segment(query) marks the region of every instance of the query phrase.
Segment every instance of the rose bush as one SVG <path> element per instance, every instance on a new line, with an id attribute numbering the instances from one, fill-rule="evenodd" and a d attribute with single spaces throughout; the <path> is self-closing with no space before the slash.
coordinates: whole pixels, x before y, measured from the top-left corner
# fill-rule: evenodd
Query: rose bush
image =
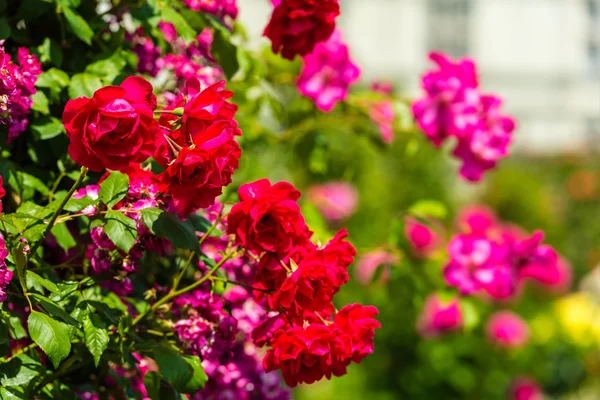
<path id="1" fill-rule="evenodd" d="M 484 179 L 507 158 L 517 123 L 502 112 L 500 96 L 481 92 L 474 59 L 453 60 L 438 51 L 429 56 L 438 66 L 422 76 L 423 95 L 411 102 L 400 96 L 389 82 L 358 83 L 361 69 L 335 21 L 342 11 L 338 0 L 276 0 L 263 33 L 270 45 L 255 51 L 237 17 L 237 1 L 121 1 L 29 0 L 0 6 L 0 104 L 0 398 L 106 399 L 287 399 L 314 395 L 331 384 L 342 398 L 375 398 L 498 397 L 498 392 L 520 398 L 573 391 L 580 374 L 558 389 L 530 360 L 552 354 L 555 366 L 585 354 L 598 342 L 552 339 L 567 355 L 543 344 L 538 328 L 548 321 L 533 312 L 568 290 L 576 275 L 551 230 L 530 233 L 485 208 L 467 208 L 451 223 L 452 202 L 443 185 L 448 173 L 472 182 Z M 568 316 L 570 301 L 593 310 L 586 297 L 573 297 L 556 304 L 556 321 L 576 328 L 588 321 Z M 439 146 L 449 141 L 455 145 L 451 155 L 462 160 L 458 169 L 441 165 Z M 515 370 L 504 366 L 506 353 L 522 351 Z"/>

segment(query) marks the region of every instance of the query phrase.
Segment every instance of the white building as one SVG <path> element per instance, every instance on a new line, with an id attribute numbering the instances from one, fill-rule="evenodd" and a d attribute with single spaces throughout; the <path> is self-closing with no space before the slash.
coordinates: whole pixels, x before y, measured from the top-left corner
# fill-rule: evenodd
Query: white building
<path id="1" fill-rule="evenodd" d="M 363 67 L 363 80 L 386 79 L 396 82 L 410 94 L 419 94 L 419 76 L 428 67 L 427 54 L 430 50 L 442 50 L 456 57 L 469 55 L 478 62 L 482 86 L 486 91 L 498 93 L 505 99 L 507 111 L 515 115 L 519 123 L 515 145 L 520 151 L 549 152 L 600 150 L 600 0 L 341 0 L 342 13 L 338 20 L 354 58 Z M 249 33 L 258 38 L 270 16 L 272 7 L 269 0 L 238 0 L 241 20 L 248 28 Z"/>

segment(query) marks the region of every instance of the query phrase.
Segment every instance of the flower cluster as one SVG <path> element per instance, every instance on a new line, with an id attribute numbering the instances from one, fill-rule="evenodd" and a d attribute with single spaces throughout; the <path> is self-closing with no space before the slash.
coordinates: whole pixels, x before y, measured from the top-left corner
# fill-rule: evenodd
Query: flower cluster
<path id="1" fill-rule="evenodd" d="M 127 295 L 132 289 L 132 284 L 128 275 L 138 270 L 139 261 L 147 250 L 160 255 L 166 255 L 171 251 L 171 245 L 167 240 L 153 235 L 143 221 L 140 211 L 147 208 L 156 207 L 169 211 L 173 209 L 172 200 L 158 191 L 159 178 L 149 170 L 142 169 L 138 166 L 131 166 L 125 171 L 129 178 L 129 188 L 127 196 L 112 208 L 135 221 L 138 234 L 135 243 L 129 252 L 120 251 L 106 234 L 103 226 L 96 226 L 90 229 L 90 235 L 91 242 L 87 246 L 85 253 L 85 262 L 89 264 L 94 275 L 107 275 L 111 278 L 102 285 L 120 295 Z M 90 185 L 79 190 L 73 197 L 77 199 L 87 198 L 94 200 L 98 198 L 99 187 L 95 185 Z M 93 215 L 99 210 L 94 206 L 88 206 L 82 212 L 88 215 Z"/>
<path id="2" fill-rule="evenodd" d="M 458 288 L 465 296 L 481 291 L 496 299 L 504 299 L 514 296 L 525 281 L 532 280 L 549 285 L 556 285 L 564 276 L 565 263 L 551 246 L 542 243 L 544 235 L 539 231 L 529 236 L 516 227 L 500 223 L 491 212 L 479 209 L 465 211 L 461 219 L 462 231 L 452 238 L 448 246 L 449 261 L 444 269 L 444 275 L 447 283 Z"/>
<path id="3" fill-rule="evenodd" d="M 8 142 L 17 137 L 19 133 L 24 131 L 28 124 L 28 116 L 33 105 L 32 95 L 36 93 L 35 85 L 37 78 L 42 72 L 40 63 L 37 57 L 31 54 L 27 48 L 18 48 L 17 59 L 19 65 L 14 63 L 11 56 L 5 52 L 3 45 L 3 39 L 0 43 L 0 123 L 8 126 Z"/>
<path id="4" fill-rule="evenodd" d="M 302 56 L 312 53 L 315 45 L 328 39 L 334 31 L 336 18 L 340 13 L 339 0 L 282 0 L 275 4 L 275 8 L 269 22 L 264 31 L 264 35 L 271 40 L 273 52 L 280 53 L 283 57 L 292 60 L 297 54 Z"/>
<path id="5" fill-rule="evenodd" d="M 279 313 L 269 318 L 252 332 L 257 346 L 270 345 L 263 362 L 266 371 L 281 369 L 286 383 L 293 387 L 300 383 L 311 383 L 326 377 L 343 375 L 351 361 L 358 362 L 373 351 L 374 330 L 381 325 L 373 318 L 379 312 L 373 307 L 356 304 L 346 306 L 336 313 L 332 301 L 335 294 L 348 280 L 348 267 L 353 261 L 356 251 L 345 239 L 348 233 L 342 230 L 326 246 L 318 247 L 310 241 L 311 233 L 304 220 L 297 201 L 301 194 L 291 185 L 282 181 L 273 185 L 267 180 L 260 180 L 250 184 L 242 185 L 239 190 L 240 202 L 232 208 L 227 220 L 229 233 L 235 235 L 236 243 L 260 259 L 254 287 L 264 292 L 269 309 Z"/>
<path id="6" fill-rule="evenodd" d="M 496 163 L 507 156 L 515 124 L 512 118 L 501 113 L 502 100 L 497 95 L 483 94 L 479 91 L 475 63 L 469 59 L 464 59 L 454 62 L 442 53 L 431 53 L 429 58 L 438 65 L 438 69 L 425 73 L 422 79 L 422 86 L 426 94 L 412 103 L 412 110 L 418 125 L 433 144 L 439 147 L 446 139 L 455 138 L 457 142 L 453 154 L 463 161 L 460 171 L 461 176 L 470 181 L 477 181 L 481 179 L 484 172 L 495 167 Z"/>
<path id="7" fill-rule="evenodd" d="M 68 101 L 63 114 L 63 122 L 70 140 L 69 153 L 76 162 L 94 171 L 109 169 L 125 172 L 132 169 L 139 171 L 139 164 L 153 156 L 166 170 L 157 178 L 151 173 L 143 173 L 144 179 L 159 180 L 147 184 L 157 184 L 160 192 L 171 197 L 175 210 L 185 216 L 197 209 L 210 206 L 222 192 L 222 188 L 230 183 L 233 172 L 237 168 L 241 151 L 234 137 L 241 134 L 234 117 L 237 107 L 226 100 L 233 95 L 224 89 L 224 81 L 202 90 L 198 79 L 190 78 L 176 103 L 177 109 L 164 110 L 159 124 L 154 118 L 156 100 L 150 83 L 139 77 L 129 77 L 119 86 L 108 86 L 96 91 L 91 99 L 83 97 Z"/>
<path id="8" fill-rule="evenodd" d="M 163 130 L 162 146 L 158 146 L 159 153 L 155 157 L 166 169 L 161 175 L 160 189 L 163 193 L 171 195 L 177 212 L 186 215 L 199 208 L 205 208 L 214 204 L 215 198 L 222 193 L 222 188 L 231 183 L 232 174 L 239 165 L 238 161 L 241 155 L 241 150 L 235 139 L 241 132 L 234 118 L 237 107 L 228 101 L 234 94 L 224 89 L 224 80 L 201 91 L 200 81 L 195 78 L 190 78 L 177 103 L 177 107 L 184 107 L 180 127 L 173 126 Z M 163 151 L 168 146 L 172 151 Z M 168 115 L 164 123 L 168 123 Z"/>
<path id="9" fill-rule="evenodd" d="M 192 10 L 211 14 L 223 20 L 226 18 L 230 18 L 233 20 L 237 18 L 238 10 L 236 3 L 236 0 L 184 0 L 184 3 Z"/>
<path id="10" fill-rule="evenodd" d="M 161 21 L 157 26 L 170 47 L 166 54 L 162 55 L 160 46 L 154 43 L 150 37 L 144 35 L 142 29 L 138 29 L 134 34 L 128 34 L 127 38 L 132 45 L 131 49 L 138 57 L 137 69 L 139 73 L 147 74 L 154 77 L 162 71 L 171 71 L 175 76 L 178 87 L 188 79 L 192 77 L 198 78 L 205 87 L 216 83 L 223 78 L 223 73 L 210 52 L 213 40 L 213 31 L 209 28 L 205 28 L 190 44 L 178 36 L 175 26 L 171 23 Z"/>
<path id="11" fill-rule="evenodd" d="M 210 292 L 209 288 L 198 290 L 175 300 L 175 311 L 180 319 L 174 324 L 174 329 L 180 340 L 188 350 L 201 357 L 203 366 L 209 378 L 207 385 L 193 396 L 192 399 L 229 398 L 256 400 L 262 399 L 285 400 L 290 398 L 289 391 L 281 387 L 280 377 L 274 372 L 265 372 L 260 363 L 260 356 L 255 345 L 252 344 L 250 335 L 252 331 L 266 316 L 266 310 L 254 300 L 246 290 L 238 286 L 231 289 L 221 296 Z M 224 312 L 226 308 L 230 310 L 230 314 Z"/>
<path id="12" fill-rule="evenodd" d="M 347 96 L 350 85 L 357 81 L 360 75 L 360 69 L 350 58 L 348 46 L 343 42 L 340 30 L 335 30 L 328 40 L 317 44 L 312 52 L 303 57 L 304 64 L 297 83 L 300 92 L 307 97 L 312 99 L 320 110 L 327 112 L 331 111 L 339 101 L 343 101 Z"/>

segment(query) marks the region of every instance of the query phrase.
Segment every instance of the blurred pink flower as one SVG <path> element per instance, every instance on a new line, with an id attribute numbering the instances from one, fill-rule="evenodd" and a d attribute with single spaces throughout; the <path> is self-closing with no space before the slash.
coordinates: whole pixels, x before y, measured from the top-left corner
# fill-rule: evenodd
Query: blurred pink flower
<path id="1" fill-rule="evenodd" d="M 440 246 L 441 242 L 438 232 L 428 225 L 420 222 L 416 219 L 411 217 L 406 218 L 405 231 L 405 235 L 408 240 L 415 255 L 419 257 L 427 257 Z"/>
<path id="2" fill-rule="evenodd" d="M 449 302 L 445 302 L 436 294 L 432 294 L 426 300 L 422 311 L 417 322 L 417 330 L 421 336 L 426 338 L 435 337 L 450 331 L 456 331 L 462 328 L 463 324 L 463 316 L 457 299 L 454 299 Z"/>
<path id="3" fill-rule="evenodd" d="M 338 222 L 348 218 L 355 213 L 358 202 L 358 193 L 354 186 L 347 182 L 331 182 L 310 187 L 307 194 L 308 198 L 319 210 L 328 221 Z"/>
<path id="4" fill-rule="evenodd" d="M 379 93 L 388 95 L 391 94 L 394 89 L 393 83 L 385 81 L 374 81 L 371 85 L 371 90 L 372 90 Z"/>
<path id="5" fill-rule="evenodd" d="M 516 378 L 509 390 L 509 399 L 514 400 L 543 400 L 543 393 L 537 382 L 530 378 L 524 377 Z"/>
<path id="6" fill-rule="evenodd" d="M 485 206 L 477 205 L 464 208 L 459 214 L 457 221 L 458 228 L 462 231 L 469 233 L 484 233 L 497 224 L 496 216 L 492 210 Z"/>
<path id="7" fill-rule="evenodd" d="M 332 110 L 338 102 L 346 98 L 350 85 L 358 80 L 360 73 L 359 67 L 350 60 L 349 50 L 343 39 L 340 31 L 336 30 L 326 42 L 322 42 L 316 45 L 312 53 L 304 56 L 304 65 L 297 83 L 299 91 L 305 96 L 314 100 L 317 107 L 323 111 L 328 112 Z"/>
<path id="8" fill-rule="evenodd" d="M 359 283 L 365 286 L 369 285 L 372 281 L 377 270 L 381 267 L 382 269 L 381 276 L 381 280 L 386 283 L 389 279 L 390 271 L 391 266 L 398 263 L 400 260 L 398 256 L 381 249 L 366 253 L 360 257 L 355 269 L 355 277 Z"/>
<path id="9" fill-rule="evenodd" d="M 387 143 L 392 143 L 394 134 L 393 128 L 393 124 L 395 120 L 395 115 L 392 102 L 388 100 L 385 100 L 380 102 L 374 103 L 371 107 L 369 112 L 371 118 L 378 126 L 380 130 L 382 137 L 383 141 Z"/>
<path id="10" fill-rule="evenodd" d="M 527 341 L 529 337 L 529 329 L 526 322 L 518 315 L 510 311 L 500 311 L 495 313 L 490 317 L 486 326 L 486 332 L 489 340 L 493 343 L 506 348 L 513 348 L 522 347 Z"/>

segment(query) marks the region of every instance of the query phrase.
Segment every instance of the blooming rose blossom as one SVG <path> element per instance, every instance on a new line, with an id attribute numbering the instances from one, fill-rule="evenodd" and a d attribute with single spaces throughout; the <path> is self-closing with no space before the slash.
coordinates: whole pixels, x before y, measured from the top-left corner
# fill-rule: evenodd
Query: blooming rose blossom
<path id="1" fill-rule="evenodd" d="M 275 8 L 269 22 L 264 31 L 263 35 L 271 39 L 273 52 L 280 53 L 283 57 L 291 60 L 297 55 L 303 56 L 311 53 L 317 43 L 327 41 L 335 29 L 335 20 L 340 12 L 338 0 L 282 0 Z"/>
<path id="2" fill-rule="evenodd" d="M 425 301 L 422 312 L 417 321 L 417 329 L 420 335 L 426 338 L 435 337 L 448 332 L 460 330 L 463 325 L 463 317 L 457 298 L 445 303 L 437 294 L 432 294 Z"/>
<path id="3" fill-rule="evenodd" d="M 393 254 L 385 250 L 380 249 L 365 253 L 361 256 L 355 268 L 355 277 L 359 283 L 365 286 L 369 285 L 372 281 L 378 269 L 381 267 L 381 280 L 384 282 L 388 282 L 390 275 L 390 267 L 400 262 L 400 258 L 395 254 Z"/>
<path id="4" fill-rule="evenodd" d="M 502 100 L 498 96 L 479 93 L 477 74 L 474 62 L 468 58 L 454 62 L 442 53 L 431 53 L 429 58 L 437 64 L 437 70 L 427 72 L 422 78 L 422 86 L 426 93 L 424 97 L 413 102 L 412 111 L 417 124 L 435 146 L 439 146 L 447 139 L 453 137 L 457 142 L 453 154 L 463 161 L 460 171 L 461 176 L 470 181 L 477 181 L 481 179 L 484 172 L 495 167 L 497 162 L 508 155 L 508 147 L 511 142 L 515 123 L 512 118 L 501 113 Z"/>
<path id="5" fill-rule="evenodd" d="M 242 185 L 238 190 L 240 201 L 231 210 L 227 219 L 229 234 L 234 234 L 239 245 L 257 254 L 264 252 L 272 252 L 281 255 L 285 255 L 293 250 L 293 248 L 309 239 L 311 234 L 300 211 L 297 201 L 300 196 L 300 192 L 287 182 L 280 182 L 272 185 L 266 178 L 252 183 Z"/>
<path id="6" fill-rule="evenodd" d="M 352 362 L 359 362 L 367 355 L 373 352 L 374 330 L 381 326 L 373 317 L 379 313 L 376 308 L 354 304 L 344 307 L 336 316 L 333 323 L 326 325 L 318 323 L 311 324 L 305 327 L 295 327 L 279 333 L 274 340 L 263 361 L 263 365 L 266 371 L 281 369 L 285 381 L 290 387 L 294 387 L 299 383 L 313 383 L 325 377 L 329 380 L 332 375 L 341 376 L 345 374 L 347 366 Z"/>
<path id="7" fill-rule="evenodd" d="M 38 76 L 42 73 L 41 64 L 39 60 L 36 56 L 31 54 L 27 48 L 22 47 L 18 49 L 17 58 L 19 65 L 15 64 L 10 55 L 6 53 L 3 46 L 5 40 L 0 40 L 0 123 L 6 125 L 8 129 L 8 143 L 25 130 L 28 124 L 28 116 L 33 105 L 31 96 L 36 93 L 35 84 Z"/>
<path id="8" fill-rule="evenodd" d="M 68 101 L 63 112 L 63 123 L 70 141 L 68 152 L 75 162 L 94 171 L 102 171 L 103 169 L 124 170 L 132 163 L 140 163 L 145 161 L 153 154 L 158 127 L 157 123 L 154 119 L 153 112 L 156 108 L 156 98 L 152 91 L 152 85 L 141 77 L 129 77 L 119 86 L 107 86 L 96 91 L 91 99 L 83 97 Z"/>
<path id="9" fill-rule="evenodd" d="M 334 295 L 342 285 L 348 281 L 347 267 L 352 263 L 356 251 L 352 245 L 344 240 L 348 235 L 345 230 L 341 230 L 325 247 L 312 251 L 299 261 L 296 269 L 292 271 L 282 285 L 270 298 L 272 309 L 284 308 L 293 316 L 299 316 L 308 311 L 317 312 L 326 309 L 330 306 Z"/>
<path id="10" fill-rule="evenodd" d="M 218 121 L 211 125 L 203 132 L 194 137 L 192 146 L 182 148 L 177 157 L 161 175 L 160 190 L 172 196 L 174 206 L 178 213 L 186 216 L 198 208 L 204 208 L 214 204 L 216 197 L 222 194 L 222 189 L 231 183 L 231 178 L 235 169 L 239 168 L 240 147 L 234 138 L 235 128 L 229 121 Z"/>
<path id="11" fill-rule="evenodd" d="M 357 81 L 360 75 L 360 69 L 350 58 L 348 46 L 343 42 L 340 30 L 336 30 L 327 41 L 317 44 L 312 52 L 304 57 L 304 65 L 297 82 L 298 89 L 304 95 L 312 99 L 320 110 L 327 112 L 331 111 L 339 101 L 343 101 L 347 96 L 350 85 Z"/>
<path id="12" fill-rule="evenodd" d="M 518 315 L 509 311 L 498 311 L 490 317 L 486 326 L 486 332 L 488 337 L 491 342 L 506 348 L 513 348 L 522 347 L 527 341 L 529 337 L 529 330 L 526 322 Z"/>
<path id="13" fill-rule="evenodd" d="M 307 193 L 308 199 L 317 206 L 319 210 L 328 221 L 338 222 L 348 218 L 355 213 L 358 203 L 358 193 L 356 189 L 352 184 L 345 182 L 329 182 L 321 185 L 315 185 L 310 188 Z"/>

